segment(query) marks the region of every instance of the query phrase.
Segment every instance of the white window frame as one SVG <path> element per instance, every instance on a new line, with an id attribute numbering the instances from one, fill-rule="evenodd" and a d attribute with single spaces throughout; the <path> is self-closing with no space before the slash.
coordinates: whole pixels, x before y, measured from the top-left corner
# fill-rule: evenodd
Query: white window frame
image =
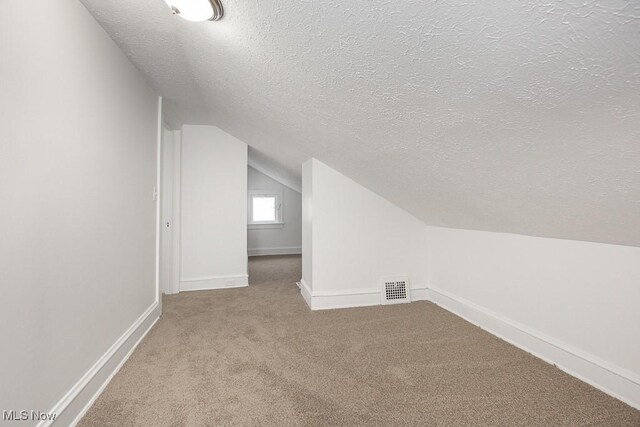
<path id="1" fill-rule="evenodd" d="M 284 225 L 283 210 L 283 200 L 282 193 L 274 190 L 248 190 L 248 200 L 247 205 L 248 211 L 247 215 L 248 227 L 250 229 L 282 228 Z M 262 196 L 260 197 L 271 196 L 276 198 L 276 221 L 253 221 L 253 200 L 254 196 Z"/>

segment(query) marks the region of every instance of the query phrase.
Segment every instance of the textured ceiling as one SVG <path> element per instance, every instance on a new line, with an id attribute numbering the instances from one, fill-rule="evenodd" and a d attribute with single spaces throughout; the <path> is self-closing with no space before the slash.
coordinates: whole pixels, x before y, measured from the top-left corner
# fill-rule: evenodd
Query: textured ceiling
<path id="1" fill-rule="evenodd" d="M 169 124 L 213 124 L 251 145 L 254 154 L 284 166 L 290 175 L 299 176 L 301 163 L 312 155 L 401 206 L 429 224 L 640 246 L 640 1 L 549 1 L 341 0 L 223 0 L 226 16 L 219 22 L 191 23 L 172 16 L 162 0 L 86 0 L 82 1 L 167 100 Z"/>

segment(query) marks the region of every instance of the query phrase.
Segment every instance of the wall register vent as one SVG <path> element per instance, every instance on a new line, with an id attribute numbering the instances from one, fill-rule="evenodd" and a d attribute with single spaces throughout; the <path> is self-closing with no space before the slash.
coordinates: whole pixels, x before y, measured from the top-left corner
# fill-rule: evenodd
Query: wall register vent
<path id="1" fill-rule="evenodd" d="M 409 278 L 404 276 L 402 277 L 387 277 L 382 279 L 382 304 L 389 304 L 406 303 L 411 302 Z"/>

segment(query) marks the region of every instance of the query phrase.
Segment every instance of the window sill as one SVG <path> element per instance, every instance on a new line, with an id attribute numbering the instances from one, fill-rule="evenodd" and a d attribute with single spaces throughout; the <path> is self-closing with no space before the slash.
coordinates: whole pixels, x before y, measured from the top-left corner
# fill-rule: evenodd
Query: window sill
<path id="1" fill-rule="evenodd" d="M 248 224 L 248 229 L 276 229 L 285 227 L 283 222 L 278 222 L 278 223 Z"/>

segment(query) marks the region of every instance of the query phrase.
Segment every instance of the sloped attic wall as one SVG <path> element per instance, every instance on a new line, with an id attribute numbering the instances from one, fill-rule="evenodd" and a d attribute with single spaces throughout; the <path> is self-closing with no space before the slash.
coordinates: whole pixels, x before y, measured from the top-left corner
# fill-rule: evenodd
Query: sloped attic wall
<path id="1" fill-rule="evenodd" d="M 640 310 L 640 248 L 606 244 L 427 226 L 406 212 L 314 158 L 303 165 L 303 272 L 302 295 L 313 310 L 381 304 L 380 277 L 394 274 L 410 276 L 413 299 L 428 299 L 630 404 L 640 409 Z"/>
<path id="2" fill-rule="evenodd" d="M 405 276 L 409 278 L 412 297 L 417 298 L 426 287 L 426 251 L 425 226 L 421 221 L 397 206 L 315 159 L 311 159 L 303 164 L 303 270 L 302 293 L 310 307 L 315 310 L 321 309 L 381 304 L 382 278 Z"/>
<path id="3" fill-rule="evenodd" d="M 225 16 L 221 22 L 194 24 L 172 17 L 162 0 L 124 1 L 82 0 L 85 5 L 166 98 L 174 124 L 191 123 L 217 125 L 299 176 L 302 162 L 314 156 L 430 224 L 444 226 L 640 246 L 640 84 L 640 3 L 625 1 L 450 1 L 444 2 L 398 1 L 249 2 L 245 0 L 224 0 Z"/>
<path id="4" fill-rule="evenodd" d="M 199 290 L 248 286 L 247 265 L 247 145 L 214 126 L 185 125 L 182 129 L 181 141 L 180 198 L 180 291 Z"/>

